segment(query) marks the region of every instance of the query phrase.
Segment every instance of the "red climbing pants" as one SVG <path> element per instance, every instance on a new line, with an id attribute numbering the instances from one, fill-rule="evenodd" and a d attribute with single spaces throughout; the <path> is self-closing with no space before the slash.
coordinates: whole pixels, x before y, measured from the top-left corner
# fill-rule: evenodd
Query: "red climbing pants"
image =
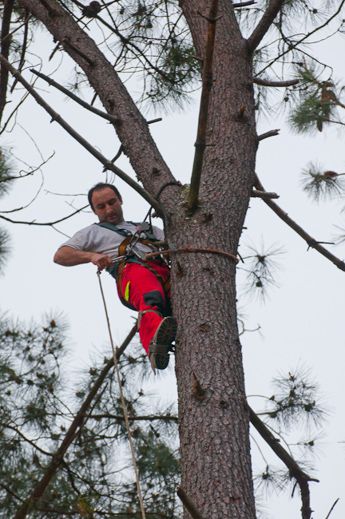
<path id="1" fill-rule="evenodd" d="M 123 269 L 117 283 L 118 292 L 121 300 L 133 307 L 137 312 L 145 312 L 140 316 L 139 333 L 141 343 L 148 354 L 150 343 L 163 317 L 169 314 L 170 302 L 169 304 L 170 291 L 166 286 L 168 282 L 170 274 L 169 268 L 166 264 L 153 261 L 147 262 L 148 268 L 143 265 L 135 263 L 127 263 Z M 147 312 L 147 310 L 155 310 L 155 312 Z"/>

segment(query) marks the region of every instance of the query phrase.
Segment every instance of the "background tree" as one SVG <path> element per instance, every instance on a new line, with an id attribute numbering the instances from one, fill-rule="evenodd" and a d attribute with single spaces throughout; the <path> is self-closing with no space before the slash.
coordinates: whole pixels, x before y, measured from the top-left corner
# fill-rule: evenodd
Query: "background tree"
<path id="1" fill-rule="evenodd" d="M 244 34 L 251 34 L 246 42 L 239 31 L 233 5 L 220 1 L 218 22 L 209 2 L 184 2 L 182 8 L 198 57 L 205 57 L 203 67 L 205 83 L 191 189 L 184 189 L 176 184 L 151 139 L 145 122 L 128 96 L 113 69 L 102 57 L 84 32 L 78 30 L 69 11 L 78 2 L 62 3 L 63 9 L 55 2 L 30 2 L 22 0 L 18 4 L 40 19 L 83 70 L 110 115 L 125 151 L 138 177 L 151 197 L 159 197 L 162 207 L 153 202 L 159 212 L 163 210 L 170 246 L 178 251 L 173 262 L 174 310 L 179 322 L 179 346 L 177 358 L 177 374 L 180 396 L 180 422 L 183 486 L 204 514 L 212 516 L 254 517 L 248 442 L 248 412 L 246 407 L 236 319 L 235 266 L 231 255 L 235 255 L 253 183 L 257 189 L 255 196 L 264 196 L 262 186 L 254 177 L 254 165 L 257 142 L 254 119 L 255 104 L 252 90 L 253 56 L 257 67 L 262 60 L 267 60 L 260 72 L 268 65 L 274 65 L 277 54 L 298 53 L 297 45 L 303 43 L 284 33 L 290 29 L 285 25 L 296 9 L 305 10 L 313 18 L 317 13 L 309 11 L 309 4 L 298 2 L 271 2 L 253 9 L 259 20 L 254 30 L 247 29 L 248 13 L 238 15 Z M 130 21 L 126 26 L 126 6 L 116 6 L 115 13 L 123 17 L 124 36 L 113 31 L 123 47 L 116 67 L 129 66 L 128 40 L 134 41 L 133 48 L 148 70 L 153 87 L 162 82 L 158 97 L 154 89 L 149 97 L 165 98 L 164 88 L 175 97 L 179 90 L 169 85 L 176 84 L 166 72 L 163 64 L 147 63 L 147 44 L 153 49 L 153 44 L 145 32 L 152 29 L 148 20 L 143 24 L 149 4 L 136 4 L 135 13 L 129 5 Z M 329 122 L 335 99 L 330 100 L 330 85 L 324 85 L 319 94 L 323 96 L 322 107 L 315 115 L 315 125 L 319 129 Z M 278 14 L 278 21 L 273 28 L 279 36 L 274 45 L 268 44 L 259 52 L 253 53 Z M 183 65 L 182 78 L 198 73 L 198 62 L 190 64 L 190 51 Z M 304 236 L 310 245 L 321 251 L 341 268 L 341 264 L 310 237 Z M 220 481 L 216 500 L 214 489 L 209 484 L 208 472 L 214 474 L 213 482 Z M 105 167 L 124 177 L 108 160 L 104 161 L 98 154 Z M 343 3 L 331 2 L 329 6 L 338 15 Z M 175 24 L 173 34 L 168 31 L 170 45 L 176 45 Z M 209 453 L 206 469 L 202 462 L 205 452 Z M 213 29 L 216 25 L 215 44 L 211 43 Z M 164 51 L 156 53 L 160 59 L 169 45 L 163 45 Z M 185 252 L 192 245 L 201 251 Z M 257 101 L 262 102 L 263 96 L 261 87 Z M 180 7 L 170 4 L 179 16 Z M 173 63 L 173 73 L 181 70 Z M 150 6 L 158 10 L 160 3 Z M 104 11 L 112 7 L 104 4 Z M 269 57 L 270 46 L 274 55 Z M 93 17 L 98 21 L 99 12 Z M 244 473 L 238 475 L 239 467 Z M 198 188 L 201 173 L 200 193 Z"/>

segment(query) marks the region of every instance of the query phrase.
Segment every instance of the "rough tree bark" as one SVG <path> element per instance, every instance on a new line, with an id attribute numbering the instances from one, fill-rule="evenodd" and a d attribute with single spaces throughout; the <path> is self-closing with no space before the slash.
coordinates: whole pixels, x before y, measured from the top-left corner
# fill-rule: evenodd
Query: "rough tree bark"
<path id="1" fill-rule="evenodd" d="M 250 52 L 239 30 L 231 3 L 227 0 L 220 0 L 213 58 L 213 80 L 208 117 L 207 142 L 201 176 L 198 209 L 191 215 L 186 212 L 186 188 L 172 184 L 174 178 L 157 149 L 146 123 L 111 65 L 100 52 L 94 42 L 55 0 L 18 0 L 19 4 L 40 20 L 64 49 L 84 71 L 107 112 L 116 117 L 115 129 L 138 177 L 148 192 L 155 197 L 160 190 L 160 201 L 163 207 L 169 247 L 175 249 L 190 247 L 219 249 L 232 254 L 236 253 L 254 179 L 257 139 L 255 124 Z M 179 400 L 179 415 L 182 464 L 182 487 L 204 518 L 254 519 L 255 515 L 249 443 L 249 417 L 246 402 L 241 351 L 237 327 L 236 308 L 235 263 L 227 257 L 212 253 L 198 254 L 180 252 L 174 255 L 172 265 L 172 294 L 174 314 L 178 322 L 176 365 Z M 181 6 L 192 34 L 198 55 L 204 57 L 210 0 L 185 0 Z"/>

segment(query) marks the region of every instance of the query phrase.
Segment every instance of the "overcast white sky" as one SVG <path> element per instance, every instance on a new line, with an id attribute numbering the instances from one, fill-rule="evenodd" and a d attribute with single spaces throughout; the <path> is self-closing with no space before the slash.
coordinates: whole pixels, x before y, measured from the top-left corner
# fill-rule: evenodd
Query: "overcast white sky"
<path id="1" fill-rule="evenodd" d="M 286 253 L 277 257 L 281 267 L 277 274 L 278 287 L 272 289 L 265 304 L 241 297 L 239 307 L 248 328 L 261 327 L 260 333 L 248 333 L 242 336 L 247 389 L 248 395 L 272 395 L 271 379 L 279 373 L 286 373 L 301 365 L 310 369 L 313 377 L 319 384 L 329 415 L 323 431 L 315 464 L 321 483 L 311 485 L 313 510 L 317 519 L 325 518 L 335 498 L 341 498 L 332 515 L 332 519 L 343 519 L 345 514 L 344 470 L 345 466 L 344 396 L 344 288 L 345 274 L 311 249 L 258 199 L 252 199 L 242 243 L 280 245 Z M 48 227 L 33 227 L 0 223 L 11 232 L 12 253 L 4 275 L 0 278 L 1 310 L 14 317 L 37 320 L 46 312 L 63 312 L 69 325 L 69 343 L 74 365 L 85 367 L 90 358 L 107 347 L 106 326 L 94 267 L 87 265 L 71 268 L 62 268 L 52 263 L 53 252 L 65 240 L 62 235 Z M 310 201 L 300 188 L 300 172 L 310 160 L 316 160 L 327 169 L 344 172 L 343 133 L 335 129 L 310 137 L 303 137 L 291 134 L 281 118 L 276 120 L 262 119 L 259 125 L 262 131 L 281 127 L 281 136 L 261 142 L 258 155 L 257 171 L 267 189 L 280 194 L 279 204 L 311 234 L 319 240 L 331 241 L 336 233 L 335 224 L 341 225 L 344 219 L 341 209 L 345 206 L 345 200 L 315 204 Z M 31 139 L 38 143 L 45 159 L 54 151 L 55 155 L 44 168 L 44 185 L 38 199 L 29 209 L 12 215 L 14 219 L 49 221 L 68 213 L 85 203 L 85 196 L 61 197 L 47 192 L 85 194 L 90 186 L 105 178 L 100 165 L 72 140 L 33 102 L 27 102 L 18 120 L 29 133 L 19 127 L 3 136 L 2 146 L 12 147 L 14 168 L 20 167 L 16 156 L 32 165 L 41 163 L 41 158 Z M 185 183 L 190 175 L 196 127 L 197 102 L 183 113 L 163 116 L 163 121 L 152 126 L 152 132 L 174 174 Z M 74 126 L 109 158 L 115 155 L 118 145 L 109 126 L 92 115 L 86 115 L 70 101 L 55 93 L 40 82 L 41 92 Z M 110 310 L 114 336 L 119 344 L 131 326 L 133 314 L 117 302 L 113 280 L 104 273 L 102 277 Z M 1 200 L 1 210 L 19 207 L 31 199 L 40 183 L 40 176 L 36 173 L 35 178 L 17 182 L 9 196 Z M 300 501 L 296 494 L 293 500 L 273 496 L 263 506 L 264 517 L 286 519 L 299 516 Z M 146 214 L 147 205 L 118 179 L 116 184 L 123 194 L 125 217 L 139 221 Z M 93 214 L 85 212 L 59 225 L 58 229 L 69 235 L 94 221 Z M 162 395 L 175 394 L 174 371 L 170 368 L 169 373 L 162 375 L 155 386 Z M 345 63 L 339 59 L 336 65 L 336 77 L 345 77 Z M 249 401 L 254 409 L 262 410 L 262 399 L 252 397 Z M 345 255 L 345 245 L 331 249 L 342 259 Z M 126 161 L 121 159 L 118 165 L 129 171 Z M 324 54 L 332 53 L 332 47 L 325 47 Z M 262 461 L 255 455 L 256 465 Z M 295 438 L 302 438 L 301 432 Z"/>

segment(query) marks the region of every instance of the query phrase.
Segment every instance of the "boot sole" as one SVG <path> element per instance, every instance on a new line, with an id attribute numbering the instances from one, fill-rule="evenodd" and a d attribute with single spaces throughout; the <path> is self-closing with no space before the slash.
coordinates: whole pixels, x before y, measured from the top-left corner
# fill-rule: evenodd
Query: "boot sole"
<path id="1" fill-rule="evenodd" d="M 171 348 L 171 343 L 175 340 L 177 328 L 176 321 L 173 317 L 166 317 L 162 322 L 157 330 L 152 342 L 150 346 L 150 350 L 149 356 L 152 369 L 157 369 L 161 370 L 166 369 L 169 363 L 169 352 Z"/>

